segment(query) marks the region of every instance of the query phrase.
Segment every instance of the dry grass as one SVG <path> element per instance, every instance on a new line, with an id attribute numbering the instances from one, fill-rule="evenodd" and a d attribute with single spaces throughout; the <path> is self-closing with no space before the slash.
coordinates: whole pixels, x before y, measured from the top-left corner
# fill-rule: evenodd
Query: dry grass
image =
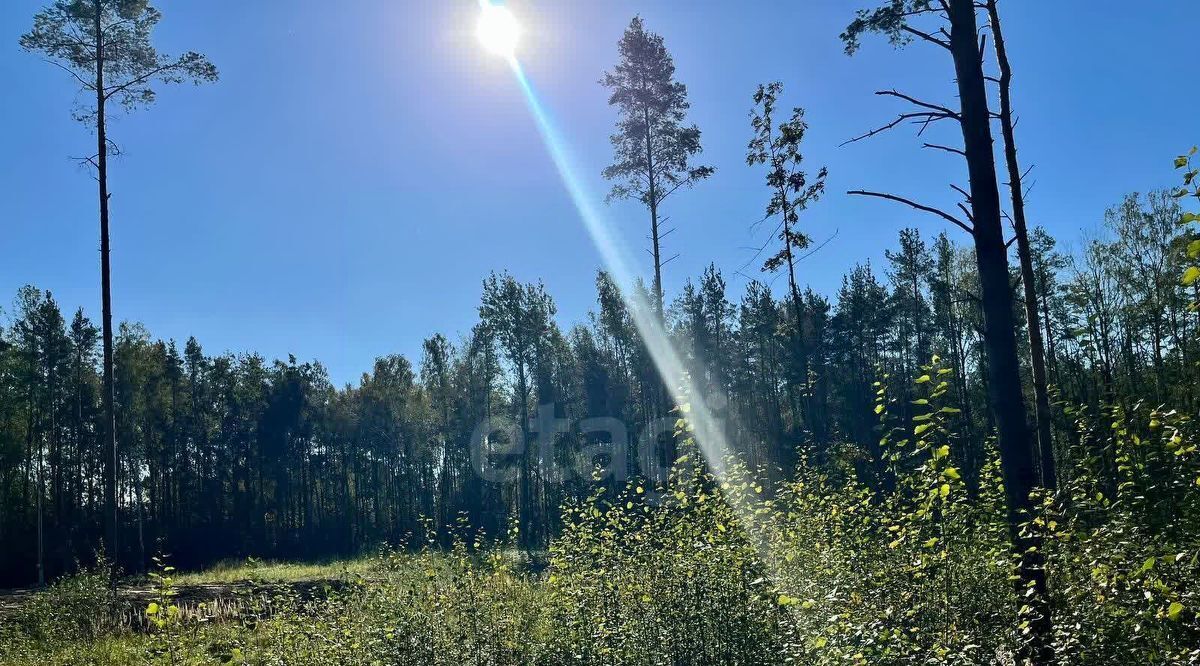
<path id="1" fill-rule="evenodd" d="M 221 562 L 210 568 L 201 571 L 180 573 L 174 576 L 174 583 L 179 586 L 230 584 L 248 581 L 277 582 L 296 582 L 367 577 L 373 570 L 373 557 L 361 557 L 356 559 L 314 563 L 252 560 L 233 560 Z"/>

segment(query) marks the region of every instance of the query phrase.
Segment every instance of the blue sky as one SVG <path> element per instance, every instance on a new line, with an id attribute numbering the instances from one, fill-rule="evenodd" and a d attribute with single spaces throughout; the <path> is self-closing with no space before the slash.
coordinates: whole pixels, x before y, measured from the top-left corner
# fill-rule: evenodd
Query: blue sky
<path id="1" fill-rule="evenodd" d="M 109 130 L 124 152 L 112 165 L 115 317 L 142 322 L 159 338 L 197 337 L 210 353 L 249 351 L 323 361 L 337 384 L 356 380 L 378 355 L 400 352 L 417 362 L 422 338 L 439 331 L 454 339 L 474 324 L 482 278 L 504 268 L 523 280 L 543 279 L 556 299 L 563 325 L 581 320 L 594 305 L 593 279 L 599 261 L 508 70 L 474 42 L 475 0 L 208 0 L 160 0 L 159 49 L 171 53 L 194 49 L 207 54 L 222 71 L 218 85 L 162 89 L 155 108 L 114 119 Z M 718 168 L 713 179 L 668 201 L 666 213 L 678 230 L 669 237 L 668 298 L 712 261 L 727 274 L 734 299 L 748 280 L 737 273 L 764 239 L 748 229 L 767 201 L 760 171 L 744 166 L 750 96 L 758 82 L 784 81 L 784 106 L 806 106 L 811 130 L 804 150 L 811 168 L 829 166 L 829 194 L 803 215 L 804 229 L 818 240 L 837 236 L 801 266 L 802 280 L 830 295 L 855 261 L 879 261 L 901 227 L 916 226 L 933 236 L 944 224 L 896 205 L 845 196 L 850 188 L 880 189 L 952 206 L 948 182 L 964 183 L 963 167 L 948 154 L 923 151 L 909 129 L 846 147 L 837 144 L 893 117 L 902 107 L 871 92 L 890 88 L 952 103 L 952 71 L 944 56 L 918 44 L 899 52 L 874 38 L 853 59 L 843 54 L 837 35 L 865 0 L 734 2 L 710 0 L 509 0 L 526 31 L 518 56 L 568 139 L 589 189 L 602 195 L 614 114 L 597 79 L 615 60 L 615 42 L 634 13 L 667 39 L 703 134 L 704 160 Z M 1009 0 L 1002 6 L 1014 69 L 1020 158 L 1034 167 L 1029 217 L 1069 244 L 1125 192 L 1174 184 L 1171 158 L 1200 140 L 1195 114 L 1181 100 L 1194 86 L 1194 30 L 1200 11 L 1193 1 Z M 42 1 L 7 0 L 0 5 L 0 76 L 10 94 L 0 114 L 0 303 L 26 283 L 51 290 L 66 310 L 81 306 L 99 320 L 95 183 L 68 157 L 88 153 L 92 136 L 69 116 L 76 93 L 68 76 L 16 46 Z M 602 208 L 649 274 L 644 212 L 630 203 Z"/>

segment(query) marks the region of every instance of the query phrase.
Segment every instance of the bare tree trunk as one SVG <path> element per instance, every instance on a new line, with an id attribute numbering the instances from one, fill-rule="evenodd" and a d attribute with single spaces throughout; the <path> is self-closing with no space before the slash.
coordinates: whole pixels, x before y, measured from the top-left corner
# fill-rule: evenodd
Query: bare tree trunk
<path id="1" fill-rule="evenodd" d="M 1049 664 L 1053 656 L 1049 641 L 1051 622 L 1045 598 L 1046 584 L 1039 537 L 1022 529 L 1021 524 L 1029 519 L 1033 505 L 1030 495 L 1037 485 L 1033 445 L 1027 424 L 1013 317 L 1013 307 L 990 122 L 991 118 L 977 35 L 974 0 L 948 0 L 951 29 L 950 48 L 954 62 L 961 108 L 961 127 L 968 166 L 974 226 L 974 236 L 984 318 L 990 400 L 996 418 L 1002 470 L 1008 508 L 1008 524 L 1014 553 L 1019 559 L 1017 574 L 1020 595 L 1033 591 L 1027 602 L 1037 617 L 1031 619 L 1031 637 L 1027 656 L 1033 664 Z"/>
<path id="2" fill-rule="evenodd" d="M 37 467 L 36 524 L 37 549 L 36 556 L 37 580 L 39 586 L 43 586 L 45 582 L 44 541 L 44 524 L 43 507 L 44 475 L 42 450 L 44 446 L 39 445 Z"/>
<path id="3" fill-rule="evenodd" d="M 1022 280 L 1035 402 L 1035 416 L 1039 446 L 1041 479 L 1044 486 L 1049 489 L 1057 488 L 1057 476 L 1053 450 L 1053 437 L 1045 358 L 1045 348 L 1041 333 L 1034 271 L 1026 224 L 1022 178 L 1018 163 L 1011 101 L 1011 85 L 1012 73 L 1005 46 L 996 0 L 988 0 L 987 5 L 995 53 L 1000 71 L 999 89 L 1000 107 L 999 113 L 1012 202 L 1013 225 L 1016 238 Z"/>
<path id="4" fill-rule="evenodd" d="M 111 296 L 109 227 L 109 195 L 107 185 L 107 139 L 106 135 L 104 77 L 104 53 L 101 0 L 93 0 L 96 71 L 97 176 L 99 191 L 101 237 L 100 241 L 102 296 L 103 376 L 102 398 L 104 423 L 102 428 L 105 466 L 105 509 L 109 552 L 114 561 L 119 561 L 118 504 L 116 477 L 117 471 L 117 449 L 114 398 L 113 343 Z"/>
<path id="5" fill-rule="evenodd" d="M 653 160 L 652 139 L 648 109 L 643 109 L 647 164 L 648 198 L 648 204 L 651 216 L 651 234 L 654 269 L 654 276 L 653 291 L 658 314 L 661 320 L 664 312 L 664 300 L 661 273 L 661 261 L 659 224 L 657 207 L 658 203 Z"/>

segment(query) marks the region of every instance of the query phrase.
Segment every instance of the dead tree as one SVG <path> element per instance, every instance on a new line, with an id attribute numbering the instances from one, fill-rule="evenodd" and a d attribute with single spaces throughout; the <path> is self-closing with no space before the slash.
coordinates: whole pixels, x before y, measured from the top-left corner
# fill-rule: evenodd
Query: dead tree
<path id="1" fill-rule="evenodd" d="M 1019 592 L 1029 608 L 1030 638 L 1023 655 L 1033 664 L 1048 664 L 1052 659 L 1051 620 L 1046 602 L 1046 581 L 1039 535 L 1023 527 L 1032 515 L 1038 481 L 1034 442 L 1027 422 L 1013 312 L 1013 290 L 1010 281 L 998 181 L 993 153 L 992 120 L 983 68 L 984 41 L 979 34 L 975 0 L 896 0 L 876 10 L 861 10 L 842 36 L 848 53 L 853 53 L 863 32 L 885 33 L 897 45 L 919 39 L 947 52 L 953 62 L 959 103 L 957 109 L 920 100 L 894 90 L 876 93 L 910 102 L 916 109 L 851 141 L 864 139 L 908 121 L 918 123 L 921 135 L 930 125 L 945 120 L 956 121 L 962 133 L 963 148 L 926 143 L 927 147 L 962 156 L 968 165 L 969 189 L 954 188 L 964 195 L 967 201 L 958 205 L 965 219 L 897 195 L 858 190 L 849 194 L 886 198 L 937 215 L 969 233 L 973 240 L 981 287 L 980 300 L 984 318 L 988 392 L 996 423 L 1007 504 L 1010 539 L 1015 558 Z M 935 20 L 938 24 L 934 30 L 920 30 L 910 23 L 915 20 Z"/>
<path id="2" fill-rule="evenodd" d="M 1046 365 L 1046 356 L 1038 309 L 1038 297 L 1026 223 L 1023 178 L 1019 165 L 1015 141 L 1015 125 L 1011 101 L 1011 87 L 1012 73 L 1003 35 L 996 0 L 986 0 L 994 51 L 1000 75 L 996 82 L 999 87 L 999 111 L 998 118 L 1004 141 L 1004 151 L 1012 203 L 1012 218 L 1024 295 L 1024 302 L 1030 351 L 1030 363 L 1035 401 L 1035 421 L 1037 429 L 1042 484 L 1048 489 L 1057 488 L 1057 479 Z"/>

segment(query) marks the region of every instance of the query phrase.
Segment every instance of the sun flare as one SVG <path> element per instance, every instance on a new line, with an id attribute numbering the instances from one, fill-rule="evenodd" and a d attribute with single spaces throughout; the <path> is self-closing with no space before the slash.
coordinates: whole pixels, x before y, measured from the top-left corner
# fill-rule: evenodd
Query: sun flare
<path id="1" fill-rule="evenodd" d="M 520 27 L 513 14 L 503 5 L 484 4 L 477 25 L 477 36 L 484 47 L 494 54 L 506 57 L 512 57 L 521 33 Z"/>

